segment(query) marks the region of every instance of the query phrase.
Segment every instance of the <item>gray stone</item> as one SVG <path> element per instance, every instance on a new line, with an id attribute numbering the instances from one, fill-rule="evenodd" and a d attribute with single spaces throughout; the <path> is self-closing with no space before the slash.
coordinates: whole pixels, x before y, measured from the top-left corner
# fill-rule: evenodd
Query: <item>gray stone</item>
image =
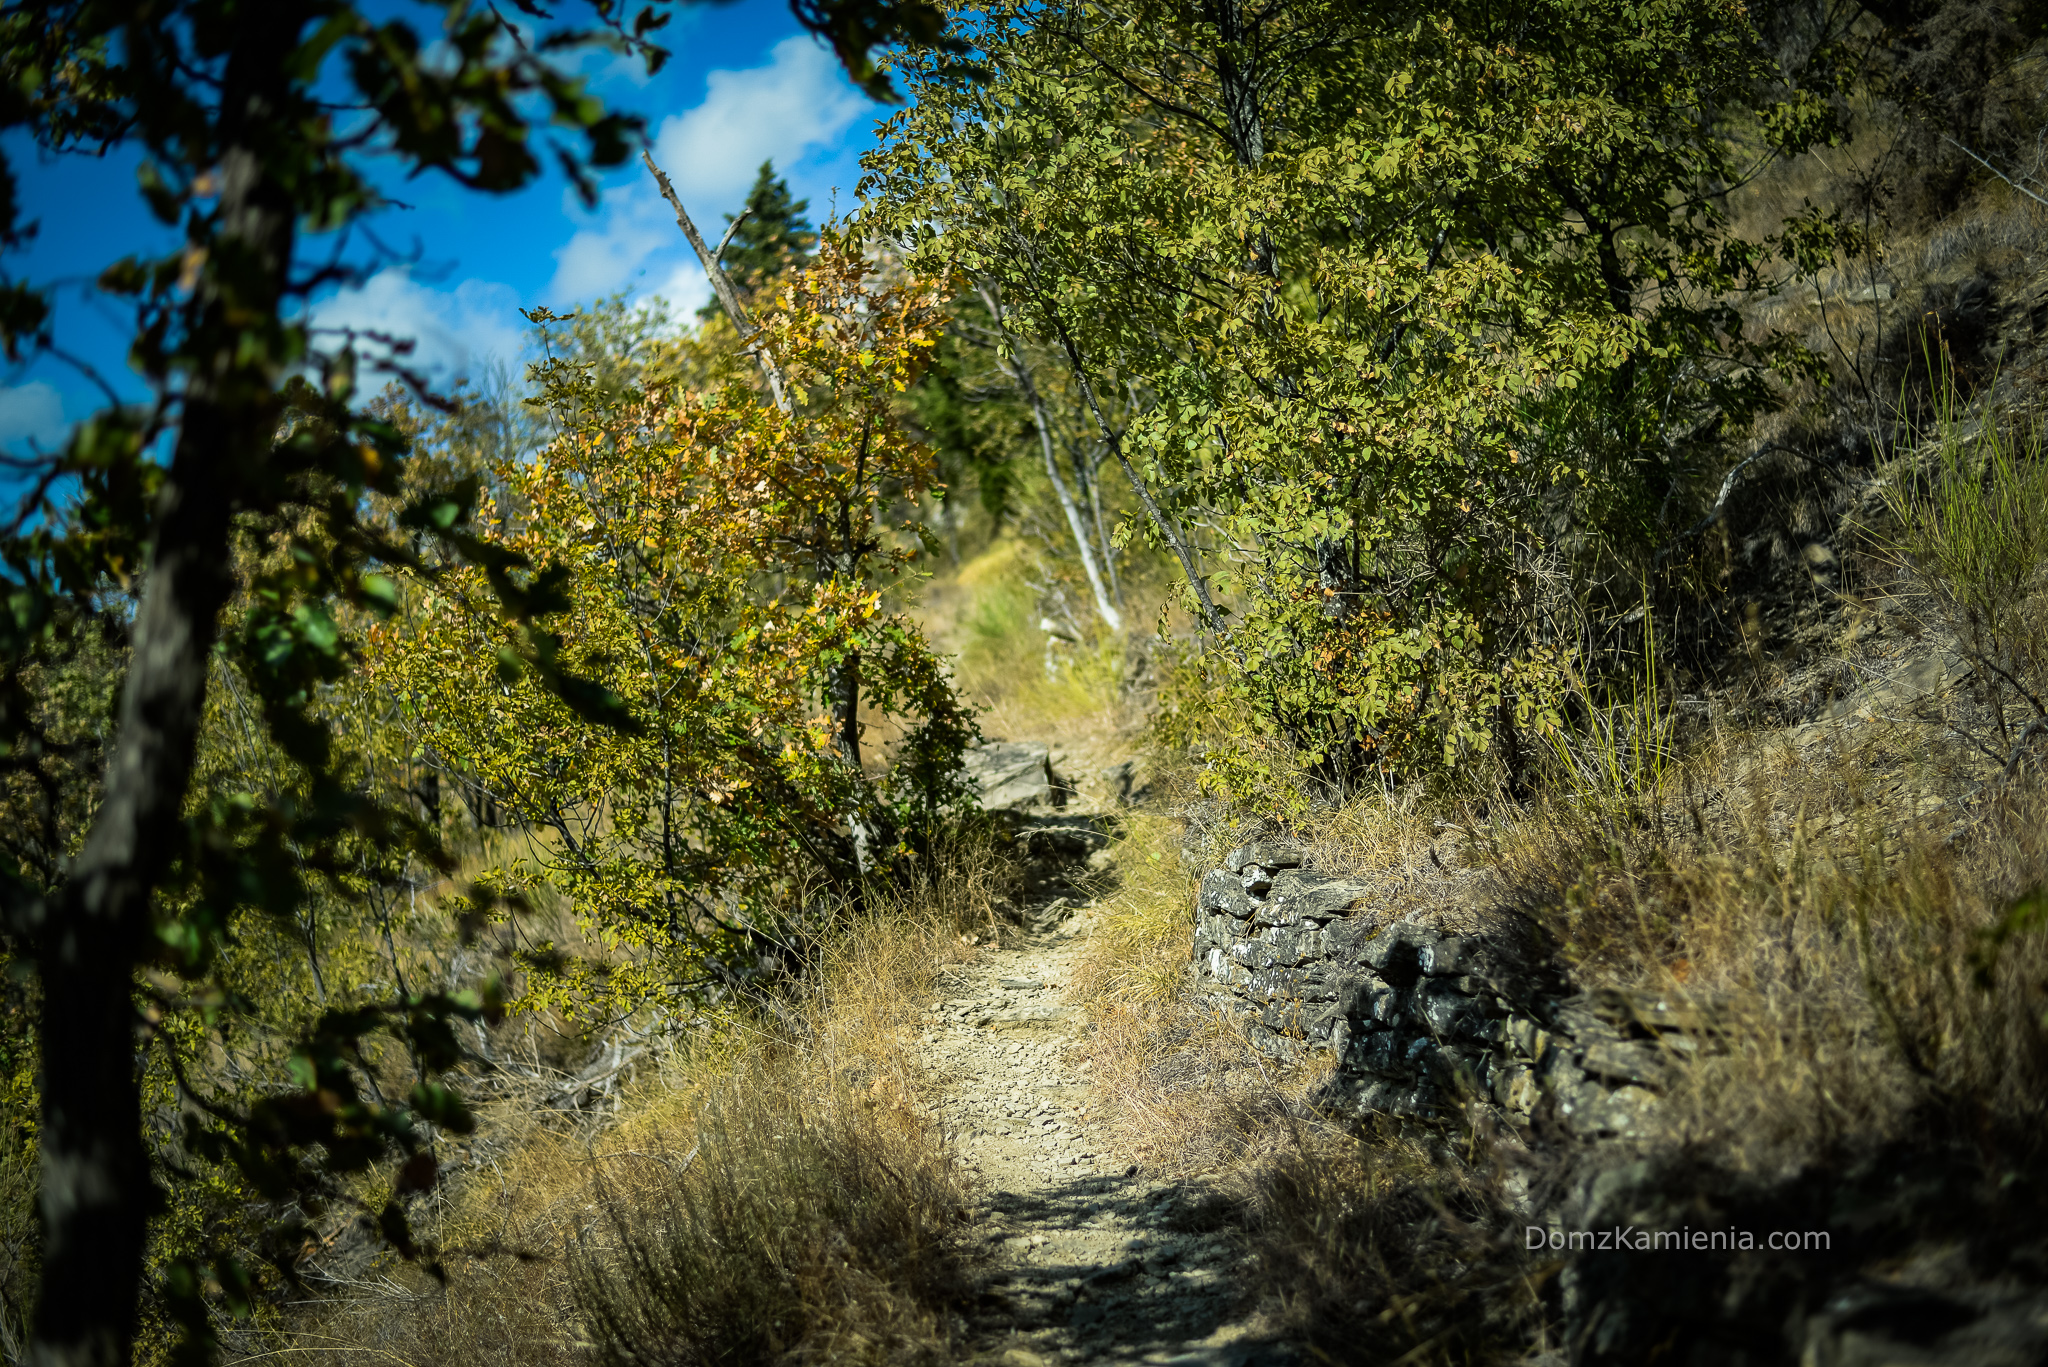
<path id="1" fill-rule="evenodd" d="M 1380 888 L 1302 869 L 1302 854 L 1252 840 L 1201 878 L 1194 932 L 1196 983 L 1263 1053 L 1286 1060 L 1325 1048 L 1336 1064 L 1315 1102 L 1333 1114 L 1439 1118 L 1460 1109 L 1473 1118 L 1491 1109 L 1527 1120 L 1548 1096 L 1565 1128 L 1590 1138 L 1637 1135 L 1654 1122 L 1658 1096 L 1685 1049 L 1713 1036 L 1712 1013 L 1696 1003 L 1609 992 L 1559 998 L 1554 983 L 1529 964 L 1513 931 L 1449 933 L 1419 919 L 1388 919 Z"/>
<path id="2" fill-rule="evenodd" d="M 1333 960 L 1356 962 L 1363 961 L 1365 946 L 1373 939 L 1380 927 L 1369 918 L 1362 915 L 1333 921 L 1322 928 L 1322 953 Z"/>
<path id="3" fill-rule="evenodd" d="M 1540 1094 L 1534 1074 L 1525 1064 L 1511 1063 L 1497 1071 L 1492 1084 L 1494 1100 L 1509 1111 L 1526 1116 L 1532 1111 Z"/>
<path id="4" fill-rule="evenodd" d="M 1474 1037 L 1474 1031 L 1488 1024 L 1488 1018 L 1477 1002 L 1458 992 L 1453 984 L 1436 978 L 1421 984 L 1416 990 L 1414 1001 L 1416 1011 L 1426 1025 L 1440 1037 L 1459 1039 Z"/>
<path id="5" fill-rule="evenodd" d="M 1416 1069 L 1416 1059 L 1426 1050 L 1429 1043 L 1425 1037 L 1405 1035 L 1395 1030 L 1383 1030 L 1364 1035 L 1352 1043 L 1346 1062 L 1361 1072 L 1379 1077 L 1405 1077 L 1413 1075 Z"/>
<path id="6" fill-rule="evenodd" d="M 1535 1021 L 1526 1017 L 1517 1017 L 1508 1021 L 1506 1029 L 1507 1041 L 1516 1052 L 1529 1062 L 1540 1062 L 1552 1041 L 1552 1035 Z"/>
<path id="7" fill-rule="evenodd" d="M 1241 874 L 1247 866 L 1257 865 L 1269 870 L 1300 867 L 1307 857 L 1299 846 L 1290 841 L 1267 839 L 1250 842 L 1232 851 L 1225 861 L 1225 867 L 1230 873 Z"/>
<path id="8" fill-rule="evenodd" d="M 1246 894 L 1239 879 L 1222 870 L 1213 870 L 1203 876 L 1198 891 L 1198 904 L 1204 909 L 1218 911 L 1241 920 L 1250 918 L 1256 909 L 1254 903 Z"/>
<path id="9" fill-rule="evenodd" d="M 1442 937 L 1435 931 L 1407 922 L 1398 922 L 1387 927 L 1363 946 L 1361 956 L 1367 964 L 1389 980 L 1408 980 L 1422 973 L 1422 954 L 1427 949 L 1432 949 Z"/>
<path id="10" fill-rule="evenodd" d="M 1289 870 L 1274 874 L 1272 898 L 1273 905 L 1298 920 L 1328 921 L 1345 916 L 1369 904 L 1374 891 L 1365 885 L 1307 871 Z"/>
<path id="11" fill-rule="evenodd" d="M 1064 806 L 1066 789 L 1057 783 L 1051 766 L 1049 749 L 1045 745 L 996 741 L 974 747 L 963 755 L 964 776 L 985 811 L 1020 811 L 1048 809 Z"/>
<path id="12" fill-rule="evenodd" d="M 1138 759 L 1128 759 L 1101 771 L 1099 778 L 1111 801 L 1118 805 L 1135 805 L 1145 802 L 1152 794 L 1152 776 L 1148 766 Z"/>
<path id="13" fill-rule="evenodd" d="M 1418 944 L 1419 962 L 1423 973 L 1432 976 L 1449 976 L 1461 974 L 1469 964 L 1464 941 L 1454 936 Z"/>
<path id="14" fill-rule="evenodd" d="M 1624 1086 L 1587 1104 L 1577 1127 L 1589 1134 L 1631 1136 L 1643 1134 L 1649 1129 L 1661 1100 L 1654 1092 L 1640 1086 Z"/>
<path id="15" fill-rule="evenodd" d="M 1585 1050 L 1579 1063 L 1586 1072 L 1611 1081 L 1657 1086 L 1664 1084 L 1668 1071 L 1666 1063 L 1651 1046 L 1636 1042 L 1601 1039 L 1591 1043 Z"/>

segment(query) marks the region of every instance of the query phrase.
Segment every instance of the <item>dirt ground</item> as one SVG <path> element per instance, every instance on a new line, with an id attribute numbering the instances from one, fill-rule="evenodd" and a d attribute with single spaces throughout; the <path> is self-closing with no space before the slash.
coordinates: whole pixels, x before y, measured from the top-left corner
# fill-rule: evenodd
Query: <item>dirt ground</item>
<path id="1" fill-rule="evenodd" d="M 1113 1143 L 1107 1124 L 1089 1110 L 1089 1077 L 1076 1049 L 1084 1023 L 1063 992 L 1092 918 L 1090 906 L 1056 898 L 1027 917 L 1024 930 L 947 975 L 918 1043 L 923 1062 L 946 1088 L 938 1110 L 949 1142 L 975 1176 L 980 1193 L 978 1234 L 994 1256 L 971 1316 L 971 1359 L 1022 1367 L 1046 1363 L 1211 1365 L 1233 1367 L 1297 1362 L 1251 1315 L 1237 1273 L 1244 1255 L 1212 1215 L 1215 1203 L 1197 1184 L 1159 1182 Z"/>

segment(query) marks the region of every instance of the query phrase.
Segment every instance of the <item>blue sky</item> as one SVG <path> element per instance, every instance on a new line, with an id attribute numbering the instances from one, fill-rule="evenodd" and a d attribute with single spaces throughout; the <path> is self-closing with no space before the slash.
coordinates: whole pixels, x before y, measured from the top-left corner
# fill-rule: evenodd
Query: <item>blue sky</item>
<path id="1" fill-rule="evenodd" d="M 596 211 L 586 211 L 561 176 L 552 173 L 516 196 L 484 196 L 432 175 L 388 185 L 388 194 L 411 207 L 385 211 L 369 227 L 397 255 L 362 286 L 316 302 L 316 322 L 412 336 L 419 344 L 413 358 L 443 383 L 499 362 L 516 363 L 525 337 L 518 308 L 545 305 L 559 313 L 613 292 L 661 296 L 693 310 L 710 292 L 669 210 L 636 160 L 605 177 Z M 707 235 L 738 209 L 761 161 L 770 157 L 798 195 L 810 198 L 813 222 L 852 207 L 860 154 L 872 144 L 874 123 L 888 112 L 850 85 L 829 51 L 797 28 L 784 0 L 743 0 L 737 4 L 680 9 L 664 40 L 674 55 L 659 76 L 649 79 L 637 63 L 593 53 L 588 73 L 600 95 L 647 118 L 658 160 Z M 103 267 L 128 252 L 163 250 L 171 236 L 148 216 L 136 192 L 133 159 L 41 158 L 26 140 L 11 136 L 0 142 L 19 179 L 24 216 L 40 225 L 30 249 L 7 258 L 8 273 L 58 287 L 57 344 L 91 365 L 124 398 L 143 398 L 146 390 L 125 365 L 126 315 L 118 304 L 92 294 L 86 283 Z M 0 446 L 56 445 L 70 425 L 106 402 L 100 389 L 76 368 L 46 357 L 0 371 Z"/>

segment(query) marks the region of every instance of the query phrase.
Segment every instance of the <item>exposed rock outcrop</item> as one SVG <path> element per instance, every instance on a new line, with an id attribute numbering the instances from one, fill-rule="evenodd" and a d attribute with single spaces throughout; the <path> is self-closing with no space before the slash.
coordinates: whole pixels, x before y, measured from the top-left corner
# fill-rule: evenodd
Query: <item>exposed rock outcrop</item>
<path id="1" fill-rule="evenodd" d="M 969 749 L 963 757 L 964 774 L 984 810 L 991 812 L 1037 812 L 1064 809 L 1072 792 L 1072 786 L 1055 773 L 1049 748 L 1043 744 L 995 741 Z"/>

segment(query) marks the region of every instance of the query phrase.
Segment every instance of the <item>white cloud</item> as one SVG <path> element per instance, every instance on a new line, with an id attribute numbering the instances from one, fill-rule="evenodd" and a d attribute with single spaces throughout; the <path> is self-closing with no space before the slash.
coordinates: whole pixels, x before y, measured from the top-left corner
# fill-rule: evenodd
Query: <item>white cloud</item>
<path id="1" fill-rule="evenodd" d="M 846 79 L 834 57 L 808 36 L 798 34 L 773 46 L 766 64 L 751 69 L 712 71 L 703 103 L 663 121 L 654 138 L 654 155 L 703 232 L 721 230 L 724 213 L 737 210 L 763 161 L 768 160 L 801 188 L 837 151 L 840 138 L 871 106 Z M 680 307 L 700 305 L 710 294 L 667 205 L 643 175 L 608 194 L 601 216 L 557 251 L 558 267 L 548 302 L 557 309 L 630 287 L 645 274 L 661 282 L 654 289 Z M 826 206 L 814 202 L 814 219 Z"/>
<path id="2" fill-rule="evenodd" d="M 514 367 L 526 344 L 526 325 L 518 313 L 518 298 L 511 286 L 483 280 L 466 280 L 449 292 L 434 289 L 415 281 L 404 267 L 380 270 L 360 287 L 343 291 L 313 306 L 311 322 L 322 330 L 347 328 L 414 340 L 415 348 L 402 362 L 439 382 L 476 375 L 495 361 Z M 366 355 L 377 352 L 373 343 L 362 347 Z M 340 340 L 331 336 L 318 340 L 330 345 Z"/>
<path id="3" fill-rule="evenodd" d="M 706 218 L 738 208 L 762 161 L 772 158 L 786 170 L 813 149 L 835 141 L 870 105 L 844 78 L 834 57 L 808 35 L 788 37 L 771 49 L 768 65 L 744 71 L 714 71 L 709 75 L 706 99 L 696 108 L 663 121 L 656 138 L 656 156 L 693 212 L 702 204 Z"/>
<path id="4" fill-rule="evenodd" d="M 65 419 L 62 398 L 52 386 L 42 381 L 33 381 L 20 386 L 0 387 L 0 446 L 32 441 L 46 448 L 53 448 L 63 443 L 70 426 Z"/>
<path id="5" fill-rule="evenodd" d="M 652 207 L 636 195 L 609 206 L 601 223 L 578 230 L 565 245 L 556 250 L 557 270 L 549 289 L 549 306 L 561 311 L 624 288 L 638 275 L 651 256 L 672 249 L 681 236 L 671 217 L 665 226 L 652 209 L 662 206 L 657 199 Z"/>

